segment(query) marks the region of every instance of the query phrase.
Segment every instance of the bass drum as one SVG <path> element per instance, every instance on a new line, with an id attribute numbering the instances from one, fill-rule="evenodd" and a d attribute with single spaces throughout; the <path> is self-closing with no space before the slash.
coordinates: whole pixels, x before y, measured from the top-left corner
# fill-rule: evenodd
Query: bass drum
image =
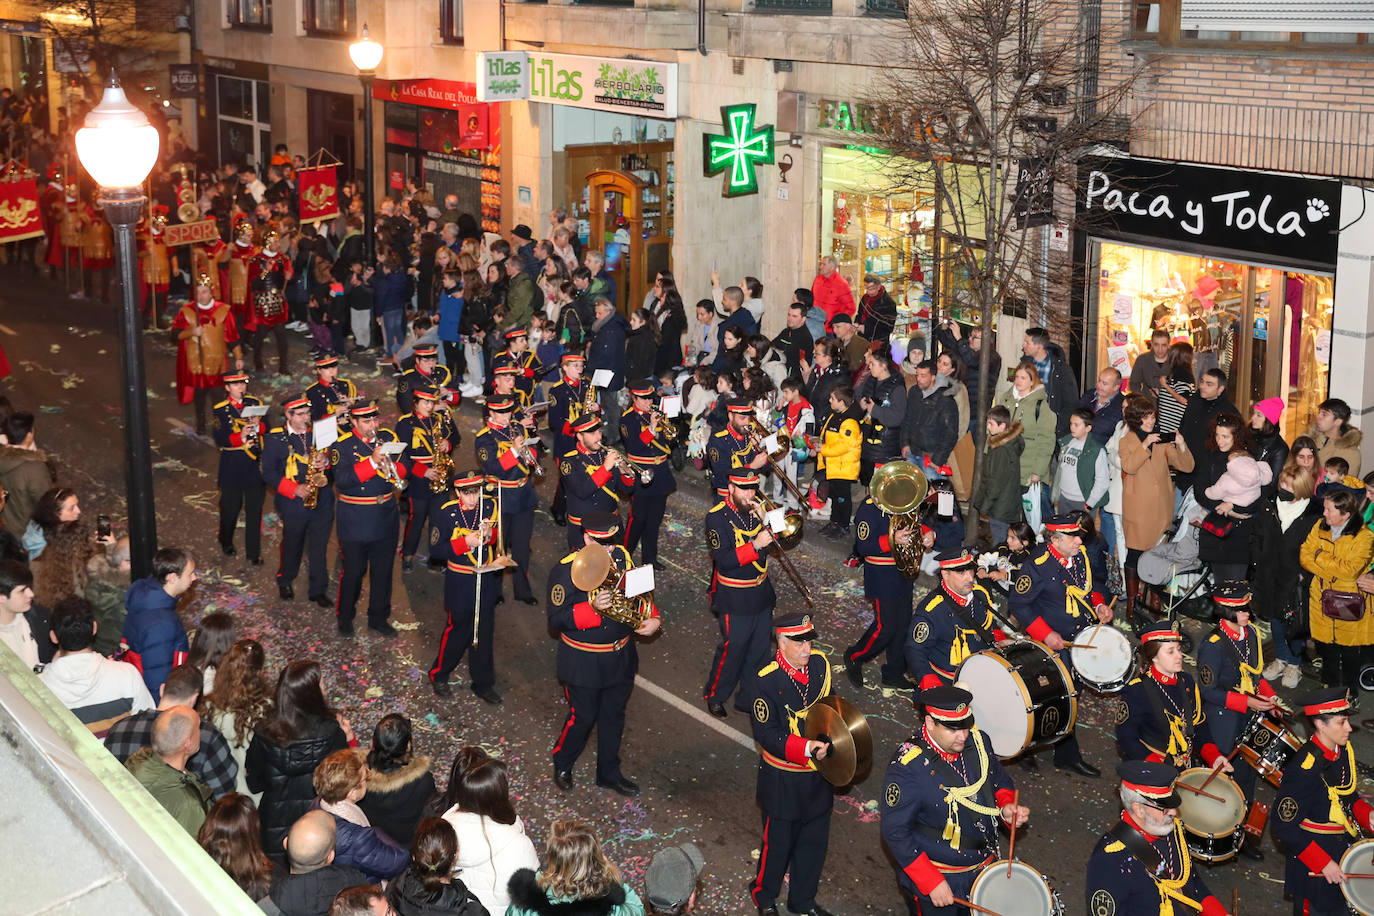
<path id="1" fill-rule="evenodd" d="M 1225 862 L 1235 857 L 1244 839 L 1243 827 L 1247 809 L 1245 797 L 1237 783 L 1224 773 L 1218 773 L 1213 779 L 1211 767 L 1197 767 L 1183 770 L 1177 778 L 1177 783 L 1199 789 L 1211 778 L 1205 791 L 1216 799 L 1185 789 L 1179 792 L 1180 800 L 1178 815 L 1184 828 L 1187 846 L 1194 858 L 1210 864 Z"/>
<path id="2" fill-rule="evenodd" d="M 970 901 L 990 912 L 1020 916 L 1063 916 L 1065 911 L 1062 901 L 1048 879 L 1031 866 L 1019 861 L 1011 861 L 1008 870 L 1008 860 L 998 860 L 985 867 L 975 881 L 969 895 Z"/>
<path id="3" fill-rule="evenodd" d="M 1346 874 L 1357 874 L 1374 873 L 1374 840 L 1366 839 L 1352 844 L 1342 857 L 1339 864 L 1342 872 Z M 1340 886 L 1352 912 L 1365 916 L 1374 916 L 1374 888 L 1370 880 L 1349 880 Z"/>
<path id="4" fill-rule="evenodd" d="M 1070 733 L 1076 721 L 1077 697 L 1069 671 L 1056 654 L 1038 641 L 1022 639 L 1004 646 L 982 651 L 965 659 L 956 674 L 956 680 L 963 682 L 973 695 L 972 706 L 977 726 L 989 738 L 995 752 L 1002 760 L 1016 757 L 1030 747 L 1055 742 Z"/>

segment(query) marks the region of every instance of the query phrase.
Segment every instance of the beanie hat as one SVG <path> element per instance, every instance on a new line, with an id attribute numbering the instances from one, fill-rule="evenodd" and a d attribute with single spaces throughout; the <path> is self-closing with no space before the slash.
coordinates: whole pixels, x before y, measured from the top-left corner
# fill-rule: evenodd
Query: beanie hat
<path id="1" fill-rule="evenodd" d="M 1278 426 L 1280 418 L 1284 409 L 1284 399 L 1277 397 L 1272 397 L 1253 404 L 1253 409 L 1261 413 L 1273 426 Z"/>

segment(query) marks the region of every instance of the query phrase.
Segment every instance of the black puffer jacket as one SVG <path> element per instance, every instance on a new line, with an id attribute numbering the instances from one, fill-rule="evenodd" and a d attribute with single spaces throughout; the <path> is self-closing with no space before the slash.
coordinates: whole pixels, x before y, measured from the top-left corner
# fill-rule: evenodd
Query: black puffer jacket
<path id="1" fill-rule="evenodd" d="M 283 840 L 292 824 L 309 809 L 314 798 L 313 773 L 318 764 L 331 753 L 348 747 L 347 740 L 336 720 L 318 722 L 310 731 L 288 744 L 280 744 L 259 731 L 254 734 L 245 756 L 245 776 L 250 792 L 263 792 L 259 807 L 264 851 L 273 861 L 284 862 Z"/>
<path id="2" fill-rule="evenodd" d="M 406 847 L 410 845 L 426 804 L 437 794 L 436 784 L 430 771 L 431 759 L 426 756 L 419 756 L 397 769 L 391 771 L 371 770 L 366 794 L 358 803 L 372 825 Z"/>
<path id="3" fill-rule="evenodd" d="M 1255 453 L 1253 457 L 1258 461 L 1268 464 L 1272 472 L 1271 482 L 1262 486 L 1261 492 L 1264 499 L 1272 503 L 1277 492 L 1279 476 L 1288 459 L 1290 448 L 1277 430 L 1266 436 L 1259 434 L 1254 434 Z"/>
<path id="4" fill-rule="evenodd" d="M 611 916 L 627 901 L 623 886 L 614 883 L 605 896 L 562 902 L 553 902 L 538 884 L 535 872 L 529 869 L 520 869 L 513 874 L 508 885 L 511 904 L 508 914 L 523 916 L 530 914 L 537 916 Z"/>
<path id="5" fill-rule="evenodd" d="M 456 877 L 451 883 L 440 886 L 437 892 L 432 893 L 426 889 L 421 879 L 412 869 L 408 869 L 389 885 L 387 894 L 389 902 L 399 916 L 445 916 L 450 913 L 459 916 L 492 916 L 484 905 Z"/>

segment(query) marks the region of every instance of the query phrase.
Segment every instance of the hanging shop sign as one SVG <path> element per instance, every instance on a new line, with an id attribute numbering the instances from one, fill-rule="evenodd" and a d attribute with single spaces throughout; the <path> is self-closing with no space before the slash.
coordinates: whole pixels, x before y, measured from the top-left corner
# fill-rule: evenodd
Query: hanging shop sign
<path id="1" fill-rule="evenodd" d="M 197 98 L 199 94 L 199 77 L 197 64 L 180 64 L 174 63 L 169 65 L 169 74 L 170 96 L 174 98 Z"/>
<path id="2" fill-rule="evenodd" d="M 1161 240 L 1196 248 L 1206 248 L 1243 259 L 1261 256 L 1278 265 L 1288 265 L 1327 272 L 1335 269 L 1340 221 L 1341 181 L 1123 157 L 1088 159 L 1080 165 L 1077 195 L 1078 227 L 1095 235 L 1133 240 Z"/>
<path id="3" fill-rule="evenodd" d="M 1053 222 L 1054 186 L 1054 174 L 1047 161 L 1038 157 L 1027 157 L 1018 159 L 1018 173 L 1013 199 L 1013 207 L 1016 228 L 1020 230 L 1047 225 Z"/>
<path id="4" fill-rule="evenodd" d="M 666 119 L 677 118 L 677 63 L 535 52 L 503 52 L 478 55 L 479 97 L 485 101 L 525 99 L 559 105 Z"/>
<path id="5" fill-rule="evenodd" d="M 721 107 L 724 134 L 707 134 L 703 137 L 704 151 L 704 170 L 707 178 L 725 172 L 723 195 L 727 197 L 743 196 L 757 193 L 759 189 L 757 165 L 774 163 L 774 125 L 755 126 L 756 106 L 752 103 Z"/>

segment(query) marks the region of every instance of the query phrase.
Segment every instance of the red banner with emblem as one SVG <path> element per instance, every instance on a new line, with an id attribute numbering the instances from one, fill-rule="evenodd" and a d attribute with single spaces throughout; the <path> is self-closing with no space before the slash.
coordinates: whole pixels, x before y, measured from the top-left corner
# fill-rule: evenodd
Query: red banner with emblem
<path id="1" fill-rule="evenodd" d="M 38 237 L 44 235 L 40 217 L 39 196 L 35 177 L 22 177 L 17 176 L 0 180 L 0 244 Z"/>
<path id="2" fill-rule="evenodd" d="M 301 224 L 316 222 L 336 218 L 339 214 L 337 175 L 337 165 L 320 165 L 302 169 L 297 172 L 300 220 Z"/>

